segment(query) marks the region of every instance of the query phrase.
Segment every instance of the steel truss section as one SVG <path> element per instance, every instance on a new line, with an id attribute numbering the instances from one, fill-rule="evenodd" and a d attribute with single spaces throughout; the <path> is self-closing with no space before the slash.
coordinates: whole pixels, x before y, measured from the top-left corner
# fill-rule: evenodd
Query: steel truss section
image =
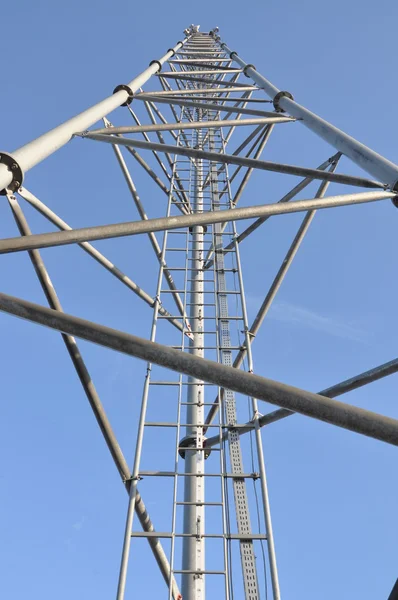
<path id="1" fill-rule="evenodd" d="M 0 293 L 0 311 L 59 331 L 128 495 L 127 508 L 117 588 L 117 600 L 129 599 L 130 571 L 136 538 L 146 538 L 165 582 L 165 597 L 169 600 L 199 600 L 236 597 L 237 576 L 245 600 L 281 599 L 261 428 L 297 413 L 398 446 L 398 421 L 333 399 L 398 371 L 398 358 L 314 394 L 255 374 L 252 345 L 318 210 L 390 200 L 397 206 L 398 167 L 296 102 L 290 92 L 279 90 L 219 38 L 218 28 L 202 34 L 193 24 L 184 31 L 184 38 L 127 84 L 118 85 L 112 95 L 10 154 L 4 151 L 0 157 L 0 190 L 6 197 L 21 236 L 0 240 L 0 254 L 27 251 L 50 308 Z M 25 174 L 74 138 L 89 150 L 94 140 L 111 146 L 140 220 L 74 229 L 22 184 Z M 64 313 L 39 250 L 75 243 L 153 310 L 149 341 Z M 146 361 L 133 465 L 128 466 L 82 357 L 74 336 Z M 252 323 L 248 322 L 240 244 L 272 217 L 304 211 L 303 219 L 279 269 Z M 145 291 L 89 242 L 142 234 L 156 255 L 157 277 L 152 291 Z M 315 168 L 272 162 L 261 158 L 283 123 L 289 132 L 304 125 L 335 148 L 331 157 Z M 170 530 L 157 532 L 137 487 L 142 478 L 166 478 L 172 481 L 172 493 L 162 501 L 170 508 Z M 255 170 L 303 178 L 278 201 L 264 194 L 254 205 L 237 207 Z M 175 442 L 163 450 L 170 454 L 174 470 L 143 467 L 144 441 L 150 429 L 163 433 L 166 427 L 175 433 Z M 32 234 L 17 195 L 61 230 L 56 232 Z M 147 414 L 155 397 L 164 399 L 171 389 L 175 395 L 169 421 L 151 420 Z M 370 178 L 336 171 L 344 155 L 364 170 Z M 140 196 L 135 170 L 142 169 L 154 184 L 152 191 Z M 147 210 L 153 197 L 159 207 L 166 195 L 167 200 L 160 216 L 148 218 Z M 107 116 L 120 106 L 127 120 L 120 126 L 113 126 Z M 294 200 L 313 181 L 320 183 L 314 198 Z M 355 189 L 327 197 L 329 183 L 349 185 Z M 244 440 L 253 436 L 252 471 L 247 466 L 249 458 Z M 274 404 L 277 409 L 262 416 L 258 401 Z M 259 543 L 267 548 L 264 567 L 257 559 Z M 248 397 L 251 415 L 242 418 L 243 397 Z M 175 341 L 167 344 L 158 342 L 160 330 Z M 238 233 L 239 220 L 257 219 Z M 163 379 L 156 379 L 156 365 L 167 369 Z M 209 511 L 217 508 L 221 510 L 208 527 Z M 135 531 L 133 515 L 137 515 L 143 531 Z M 258 528 L 253 527 L 253 511 L 260 515 Z M 231 138 L 239 137 L 234 150 L 228 150 Z M 142 90 L 151 79 L 155 89 Z M 252 81 L 239 81 L 243 74 Z M 261 110 L 264 102 L 271 110 Z"/>

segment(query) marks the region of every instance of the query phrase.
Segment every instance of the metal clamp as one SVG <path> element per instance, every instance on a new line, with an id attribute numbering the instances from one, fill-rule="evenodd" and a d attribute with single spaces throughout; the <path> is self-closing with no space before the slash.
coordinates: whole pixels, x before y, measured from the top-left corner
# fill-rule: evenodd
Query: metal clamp
<path id="1" fill-rule="evenodd" d="M 170 52 L 174 53 L 172 55 L 173 57 L 176 53 L 174 49 L 172 48 L 169 48 L 167 51 L 167 53 Z"/>
<path id="2" fill-rule="evenodd" d="M 179 444 L 178 452 L 181 458 L 185 459 L 186 449 L 192 448 L 197 449 L 197 444 L 195 436 L 187 436 L 182 438 Z M 204 457 L 206 459 L 210 456 L 211 452 L 211 447 L 206 448 L 205 442 L 206 438 L 203 437 L 203 441 Z"/>
<path id="3" fill-rule="evenodd" d="M 153 64 L 157 64 L 159 68 L 159 73 L 162 69 L 162 63 L 158 60 L 154 59 L 156 60 L 152 60 L 149 64 L 149 66 L 152 66 Z"/>
<path id="4" fill-rule="evenodd" d="M 195 226 L 196 227 L 201 226 L 204 234 L 208 233 L 207 232 L 207 225 L 199 225 Z M 194 230 L 194 227 L 191 226 L 189 228 L 189 233 L 193 234 Z"/>
<path id="5" fill-rule="evenodd" d="M 254 69 L 255 71 L 256 69 L 256 67 L 252 64 L 248 64 L 244 67 L 243 72 L 246 77 L 250 77 L 251 76 L 247 74 L 247 70 L 250 68 Z"/>
<path id="6" fill-rule="evenodd" d="M 233 55 L 239 56 L 237 55 L 239 54 L 235 51 L 232 51 L 229 55 L 230 58 L 233 59 Z"/>
<path id="7" fill-rule="evenodd" d="M 126 101 L 121 105 L 124 106 L 128 106 L 133 101 L 134 95 L 133 91 L 131 89 L 128 85 L 124 84 L 119 84 L 121 85 L 116 86 L 113 92 L 113 94 L 114 94 L 122 90 L 127 92 L 128 93 L 128 97 Z"/>
<path id="8" fill-rule="evenodd" d="M 286 112 L 280 107 L 279 102 L 281 98 L 286 97 L 292 100 L 294 100 L 293 95 L 290 93 L 286 91 L 279 91 L 275 96 L 273 100 L 273 104 L 276 111 L 279 112 Z"/>
<path id="9" fill-rule="evenodd" d="M 12 174 L 12 182 L 6 187 L 14 193 L 22 184 L 23 178 L 23 172 L 21 168 L 12 155 L 1 151 L 0 156 L 0 164 L 4 164 L 7 168 Z M 7 192 L 4 188 L 0 193 L 0 195 L 6 195 Z"/>

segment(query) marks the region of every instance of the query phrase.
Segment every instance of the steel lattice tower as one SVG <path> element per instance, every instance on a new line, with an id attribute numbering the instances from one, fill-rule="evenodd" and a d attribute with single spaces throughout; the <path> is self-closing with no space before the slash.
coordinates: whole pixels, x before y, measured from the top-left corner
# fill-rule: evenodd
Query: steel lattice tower
<path id="1" fill-rule="evenodd" d="M 209 598 L 281 599 L 261 434 L 261 427 L 298 413 L 398 446 L 398 421 L 334 400 L 338 396 L 398 371 L 397 359 L 315 394 L 255 375 L 251 346 L 317 210 L 389 199 L 397 204 L 398 167 L 295 102 L 291 93 L 278 90 L 218 37 L 218 27 L 206 34 L 193 25 L 184 31 L 185 37 L 128 84 L 118 85 L 109 97 L 10 154 L 2 151 L 0 159 L 0 187 L 7 198 L 22 237 L 0 240 L 0 254 L 27 250 L 50 308 L 0 293 L 0 310 L 49 327 L 60 332 L 128 494 L 128 506 L 116 600 L 131 596 L 127 592 L 129 558 L 136 538 L 146 538 L 166 582 L 165 597 L 176 600 L 204 600 L 207 586 Z M 75 136 L 111 145 L 141 220 L 113 225 L 73 229 L 22 184 L 25 173 L 70 141 Z M 39 249 L 75 243 L 152 308 L 152 325 L 149 341 L 64 313 Z M 73 336 L 105 346 L 147 362 L 133 468 L 126 462 Z M 248 318 L 239 245 L 273 215 L 304 211 L 304 218 L 274 280 L 252 324 Z M 90 241 L 144 234 L 148 237 L 159 266 L 153 294 L 146 292 L 93 246 Z M 275 127 L 306 127 L 331 145 L 331 154 L 316 169 L 265 161 L 260 157 Z M 255 168 L 301 178 L 278 202 L 240 208 L 236 207 Z M 171 481 L 169 530 L 157 531 L 144 502 L 148 502 L 145 481 L 167 479 Z M 175 469 L 168 471 L 142 468 L 143 442 L 149 430 L 161 436 L 165 429 L 173 431 L 175 443 L 163 450 L 171 455 Z M 135 169 L 143 169 L 155 183 L 166 206 L 164 217 L 149 220 L 133 179 Z M 32 235 L 17 194 L 62 231 Z M 169 397 L 168 420 L 148 420 L 147 408 L 154 399 Z M 341 156 L 348 157 L 375 180 L 336 172 Z M 366 189 L 335 196 L 325 196 L 330 182 Z M 106 116 L 122 105 L 127 125 L 115 128 Z M 319 186 L 314 198 L 290 202 L 315 180 Z M 279 408 L 263 415 L 258 403 L 269 402 Z M 144 92 L 141 87 L 151 78 L 162 88 Z M 142 123 L 134 107 L 142 105 L 150 122 Z M 156 164 L 154 168 L 138 150 L 146 150 Z M 249 398 L 250 418 L 242 410 L 244 398 Z M 169 344 L 157 342 L 159 331 L 164 331 Z M 264 564 L 259 565 L 260 545 L 266 549 Z M 254 448 L 251 466 L 247 441 L 250 437 Z M 252 218 L 256 220 L 246 228 L 239 221 Z M 126 165 L 131 156 L 135 159 L 132 170 Z M 135 528 L 135 514 L 143 531 Z M 103 118 L 103 127 L 91 128 Z M 240 143 L 229 150 L 237 136 Z M 268 576 L 264 586 L 263 567 Z"/>

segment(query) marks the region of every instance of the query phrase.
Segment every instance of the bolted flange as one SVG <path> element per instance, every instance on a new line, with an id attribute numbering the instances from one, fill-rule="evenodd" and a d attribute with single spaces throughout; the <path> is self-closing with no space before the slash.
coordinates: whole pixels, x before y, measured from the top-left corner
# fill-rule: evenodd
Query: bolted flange
<path id="1" fill-rule="evenodd" d="M 397 192 L 397 196 L 391 199 L 391 203 L 392 202 L 394 206 L 398 208 L 398 182 L 397 180 L 392 188 L 392 191 Z"/>
<path id="2" fill-rule="evenodd" d="M 243 72 L 246 77 L 250 77 L 251 76 L 247 74 L 247 70 L 250 68 L 254 69 L 255 71 L 256 69 L 256 67 L 252 64 L 248 64 L 244 67 Z"/>
<path id="3" fill-rule="evenodd" d="M 12 174 L 12 182 L 8 185 L 8 189 L 14 192 L 22 185 L 23 177 L 23 172 L 21 168 L 15 159 L 11 154 L 4 152 L 0 152 L 0 164 L 4 164 L 7 168 Z M 0 191 L 0 195 L 6 195 L 6 189 Z"/>
<path id="4" fill-rule="evenodd" d="M 152 60 L 149 64 L 149 66 L 151 66 L 155 64 L 157 64 L 159 68 L 158 72 L 160 72 L 162 69 L 162 63 L 158 60 L 154 59 L 156 60 Z"/>
<path id="5" fill-rule="evenodd" d="M 128 106 L 133 101 L 134 95 L 133 91 L 131 89 L 128 85 L 124 84 L 119 84 L 121 85 L 116 86 L 113 92 L 113 94 L 114 94 L 122 90 L 126 91 L 128 94 L 128 99 L 121 105 L 124 106 Z"/>
<path id="6" fill-rule="evenodd" d="M 279 91 L 275 96 L 273 100 L 273 104 L 276 111 L 279 112 L 286 112 L 280 107 L 279 103 L 281 98 L 286 97 L 292 100 L 294 100 L 293 96 L 290 92 L 284 91 Z"/>

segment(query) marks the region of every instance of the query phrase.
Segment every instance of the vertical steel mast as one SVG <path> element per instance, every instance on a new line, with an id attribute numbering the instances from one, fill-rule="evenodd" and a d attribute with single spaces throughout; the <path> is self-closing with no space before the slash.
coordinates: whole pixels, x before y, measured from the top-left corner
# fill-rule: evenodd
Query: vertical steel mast
<path id="1" fill-rule="evenodd" d="M 59 331 L 128 495 L 128 500 L 116 596 L 117 600 L 136 597 L 137 589 L 130 580 L 145 579 L 146 595 L 160 598 L 158 578 L 148 577 L 153 565 L 144 574 L 134 571 L 139 537 L 147 542 L 161 573 L 165 599 L 172 600 L 281 599 L 261 428 L 297 413 L 398 446 L 398 421 L 333 399 L 343 394 L 398 371 L 397 358 L 315 394 L 255 375 L 252 345 L 318 209 L 323 209 L 389 200 L 397 207 L 398 167 L 299 104 L 290 92 L 279 90 L 219 38 L 218 28 L 202 34 L 193 24 L 184 31 L 185 37 L 131 81 L 117 86 L 112 95 L 17 150 L 0 154 L 0 191 L 6 196 L 21 237 L 0 240 L 0 254 L 27 251 L 50 308 L 0 293 L 0 310 Z M 123 223 L 74 229 L 22 184 L 25 173 L 76 137 L 80 143 L 102 142 L 103 150 L 114 154 L 139 219 Z M 148 340 L 64 313 L 39 249 L 75 243 L 153 311 Z M 137 426 L 133 466 L 127 464 L 76 341 L 76 336 L 147 362 Z M 248 319 L 240 245 L 273 216 L 303 211 L 303 220 L 252 323 Z M 151 289 L 145 290 L 92 245 L 91 241 L 138 235 L 149 242 L 158 269 Z M 262 160 L 262 153 L 281 127 L 290 128 L 305 126 L 333 147 L 316 168 Z M 245 190 L 254 170 L 285 174 L 287 193 L 267 203 L 244 206 Z M 18 196 L 56 226 L 61 231 L 32 235 Z M 153 212 L 155 204 L 139 193 L 135 180 L 137 169 L 147 173 L 153 186 L 152 195 L 162 213 L 148 219 L 147 210 Z M 337 172 L 344 155 L 372 177 Z M 108 114 L 120 106 L 124 123 L 115 127 Z M 330 183 L 351 187 L 336 196 L 326 195 Z M 161 497 L 161 510 L 148 511 L 140 492 L 151 502 Z M 261 414 L 263 401 L 277 406 L 273 412 Z M 306 199 L 294 199 L 313 184 Z M 158 521 L 168 524 L 162 530 L 154 527 Z M 136 530 L 135 514 L 143 530 Z M 240 221 L 255 219 L 248 227 Z M 147 83 L 155 89 L 142 90 Z M 162 467 L 167 458 L 170 469 Z"/>

